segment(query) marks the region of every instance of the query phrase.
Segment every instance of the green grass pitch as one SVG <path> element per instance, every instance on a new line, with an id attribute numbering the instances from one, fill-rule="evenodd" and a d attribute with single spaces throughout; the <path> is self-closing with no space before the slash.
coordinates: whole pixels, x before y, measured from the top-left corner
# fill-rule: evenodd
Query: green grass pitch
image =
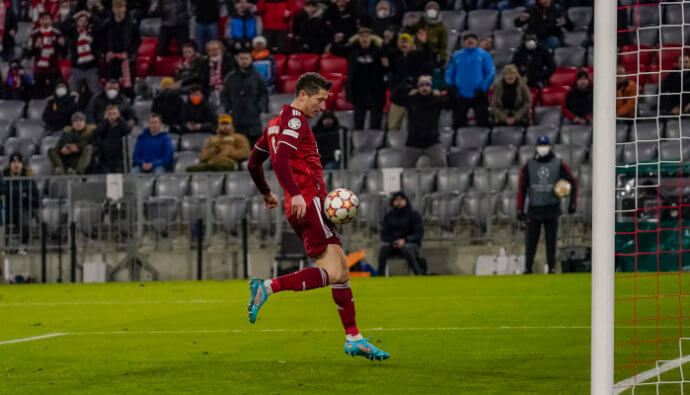
<path id="1" fill-rule="evenodd" d="M 372 336 L 376 345 L 391 353 L 392 358 L 384 363 L 348 357 L 343 352 L 344 336 L 329 289 L 283 293 L 272 296 L 260 313 L 258 322 L 251 326 L 245 318 L 248 289 L 246 281 L 0 286 L 0 394 L 68 393 L 372 393 L 496 393 L 581 394 L 589 391 L 590 317 L 590 275 L 537 275 L 533 276 L 388 278 L 352 279 L 359 327 L 365 337 Z M 59 333 L 64 335 L 23 342 L 6 343 L 16 339 Z"/>

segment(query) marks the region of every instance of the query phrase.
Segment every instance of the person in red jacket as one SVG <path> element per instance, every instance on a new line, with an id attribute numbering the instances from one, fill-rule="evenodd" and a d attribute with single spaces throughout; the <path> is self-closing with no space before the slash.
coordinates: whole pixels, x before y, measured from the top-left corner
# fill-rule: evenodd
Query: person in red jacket
<path id="1" fill-rule="evenodd" d="M 257 7 L 256 14 L 262 17 L 263 34 L 267 41 L 269 50 L 274 53 L 286 53 L 286 42 L 288 30 L 290 27 L 292 17 L 298 10 L 295 4 L 294 0 L 259 0 Z"/>

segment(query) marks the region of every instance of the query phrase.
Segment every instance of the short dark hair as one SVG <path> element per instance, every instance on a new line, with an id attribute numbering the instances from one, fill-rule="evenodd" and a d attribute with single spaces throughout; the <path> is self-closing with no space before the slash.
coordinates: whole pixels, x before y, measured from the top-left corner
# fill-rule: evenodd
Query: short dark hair
<path id="1" fill-rule="evenodd" d="M 52 20 L 52 15 L 48 12 L 44 11 L 39 13 L 39 19 L 40 19 L 46 16 L 51 18 Z"/>
<path id="2" fill-rule="evenodd" d="M 198 46 L 196 42 L 191 40 L 188 40 L 188 41 L 184 43 L 182 47 L 189 47 L 193 49 L 194 49 L 195 52 L 198 51 Z"/>
<path id="3" fill-rule="evenodd" d="M 307 72 L 301 76 L 297 82 L 296 86 L 295 95 L 298 96 L 300 91 L 304 90 L 308 96 L 312 96 L 318 93 L 321 89 L 329 91 L 333 83 L 327 80 L 319 74 L 314 72 Z"/>
<path id="4" fill-rule="evenodd" d="M 162 116 L 160 114 L 153 112 L 152 111 L 149 115 L 149 118 L 156 118 L 160 121 L 162 122 Z"/>
<path id="5" fill-rule="evenodd" d="M 472 32 L 468 32 L 463 35 L 463 42 L 470 38 L 475 38 L 473 39 L 478 40 L 478 35 Z"/>
<path id="6" fill-rule="evenodd" d="M 193 93 L 197 92 L 204 93 L 202 92 L 202 88 L 201 86 L 197 84 L 194 84 L 190 86 L 188 91 L 190 94 Z"/>
<path id="7" fill-rule="evenodd" d="M 252 52 L 251 49 L 242 47 L 241 49 L 237 51 L 237 54 L 238 56 L 242 54 L 250 54 L 248 55 L 252 56 Z"/>

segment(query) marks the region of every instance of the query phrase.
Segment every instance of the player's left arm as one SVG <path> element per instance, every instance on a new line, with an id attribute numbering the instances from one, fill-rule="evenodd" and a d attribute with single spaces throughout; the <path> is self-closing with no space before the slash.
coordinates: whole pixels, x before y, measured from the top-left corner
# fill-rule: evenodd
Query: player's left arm
<path id="1" fill-rule="evenodd" d="M 560 172 L 560 176 L 571 184 L 570 202 L 569 207 L 569 212 L 573 213 L 576 209 L 577 205 L 578 190 L 577 181 L 567 164 L 563 161 L 561 161 Z"/>

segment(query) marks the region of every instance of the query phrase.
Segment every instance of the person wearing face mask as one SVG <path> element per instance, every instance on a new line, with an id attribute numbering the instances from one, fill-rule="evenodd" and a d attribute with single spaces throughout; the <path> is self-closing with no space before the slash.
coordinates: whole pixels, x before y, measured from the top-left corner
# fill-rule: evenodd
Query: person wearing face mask
<path id="1" fill-rule="evenodd" d="M 297 52 L 321 54 L 328 42 L 327 27 L 323 19 L 323 15 L 324 9 L 321 8 L 315 0 L 306 1 L 303 9 L 297 13 L 294 19 L 293 26 L 293 34 L 297 42 Z"/>
<path id="2" fill-rule="evenodd" d="M 424 15 L 419 24 L 419 29 L 423 29 L 426 34 L 426 41 L 428 42 L 434 56 L 438 65 L 443 65 L 446 63 L 448 56 L 447 52 L 448 40 L 448 33 L 446 27 L 441 20 L 439 3 L 433 1 L 426 3 Z M 421 42 L 417 42 L 418 46 L 422 44 Z"/>
<path id="3" fill-rule="evenodd" d="M 406 195 L 402 192 L 395 192 L 391 199 L 391 208 L 383 217 L 381 223 L 381 230 L 380 234 L 382 243 L 379 251 L 378 266 L 379 273 L 382 275 L 386 272 L 387 261 L 392 257 L 397 256 L 401 256 L 407 261 L 408 265 L 415 275 L 421 275 L 426 274 L 426 269 L 419 258 L 419 249 L 421 245 L 424 233 L 423 222 L 420 213 L 413 209 Z"/>
<path id="4" fill-rule="evenodd" d="M 549 79 L 556 69 L 556 65 L 553 56 L 549 50 L 538 42 L 535 33 L 529 32 L 524 35 L 523 45 L 518 48 L 514 55 L 511 63 L 516 65 L 520 74 L 525 77 L 530 88 L 540 88 L 547 85 Z"/>
<path id="5" fill-rule="evenodd" d="M 336 170 L 341 168 L 340 155 L 340 139 L 341 133 L 347 133 L 346 128 L 340 126 L 338 119 L 332 111 L 325 111 L 319 119 L 313 129 L 321 159 L 321 164 L 325 170 Z"/>
<path id="6" fill-rule="evenodd" d="M 580 125 L 591 124 L 593 112 L 593 87 L 587 71 L 582 70 L 577 73 L 576 79 L 566 96 L 563 110 L 564 120 L 564 124 L 578 124 Z"/>
<path id="7" fill-rule="evenodd" d="M 251 153 L 249 140 L 243 135 L 235 132 L 232 122 L 232 117 L 227 114 L 222 114 L 218 119 L 218 125 L 217 134 L 209 137 L 200 153 L 200 164 L 187 168 L 187 172 L 228 171 L 235 171 L 238 167 L 238 162 L 248 159 Z"/>
<path id="8" fill-rule="evenodd" d="M 445 81 L 451 94 L 454 98 L 453 114 L 454 128 L 464 127 L 467 123 L 467 113 L 470 107 L 474 109 L 477 126 L 489 127 L 489 117 L 487 92 L 493 82 L 495 75 L 495 67 L 491 55 L 482 49 L 477 47 L 478 42 L 477 35 L 471 32 L 465 34 L 463 38 L 464 48 L 455 52 L 451 59 L 445 75 Z"/>
<path id="9" fill-rule="evenodd" d="M 96 169 L 98 174 L 120 173 L 124 173 L 123 139 L 130 134 L 131 129 L 120 115 L 119 107 L 111 105 L 106 108 L 105 114 L 105 118 L 98 126 L 94 134 L 94 144 L 96 151 L 97 165 Z"/>
<path id="10" fill-rule="evenodd" d="M 209 76 L 207 73 L 208 69 L 203 58 L 200 55 L 197 50 L 196 42 L 192 41 L 187 41 L 182 47 L 182 61 L 175 72 L 174 78 L 179 87 L 188 87 L 192 85 L 196 85 L 207 86 Z"/>
<path id="11" fill-rule="evenodd" d="M 632 118 L 635 114 L 637 90 L 637 84 L 626 76 L 627 71 L 624 65 L 617 65 L 617 89 L 616 112 L 616 117 L 625 117 Z"/>
<path id="12" fill-rule="evenodd" d="M 572 31 L 572 23 L 566 18 L 565 13 L 560 4 L 551 0 L 536 0 L 536 4 L 530 7 L 515 19 L 515 27 L 521 28 L 522 26 L 527 25 L 527 30 L 534 32 L 538 40 L 544 43 L 546 47 L 552 50 L 560 46 L 563 34 L 563 27 Z"/>
<path id="13" fill-rule="evenodd" d="M 164 124 L 168 126 L 173 133 L 180 133 L 184 122 L 184 114 L 185 102 L 176 91 L 174 82 L 172 78 L 166 77 L 161 80 L 160 91 L 154 98 L 152 104 L 151 111 L 160 115 Z"/>
<path id="14" fill-rule="evenodd" d="M 184 121 L 182 131 L 184 133 L 212 133 L 216 128 L 216 117 L 214 109 L 210 105 L 204 97 L 201 87 L 197 85 L 190 87 L 189 96 L 189 101 L 184 106 Z"/>
<path id="15" fill-rule="evenodd" d="M 571 184 L 571 190 L 568 211 L 569 215 L 576 212 L 578 192 L 577 182 L 567 164 L 553 154 L 550 139 L 546 136 L 542 136 L 537 139 L 535 156 L 522 166 L 520 175 L 517 202 L 518 219 L 526 223 L 526 248 L 525 253 L 526 273 L 532 273 L 534 258 L 542 227 L 544 228 L 546 245 L 546 255 L 549 272 L 554 273 L 556 260 L 555 261 L 558 218 L 560 214 L 560 202 L 554 191 L 555 184 L 563 178 Z M 528 196 L 529 206 L 525 215 L 525 200 Z"/>
<path id="16" fill-rule="evenodd" d="M 75 95 L 68 91 L 67 84 L 63 81 L 58 81 L 55 86 L 54 94 L 47 98 L 46 106 L 43 111 L 42 118 L 46 125 L 46 129 L 51 133 L 61 131 L 70 124 L 72 115 L 78 111 L 78 107 L 75 100 Z"/>
<path id="17" fill-rule="evenodd" d="M 71 58 L 71 74 L 69 80 L 70 88 L 78 93 L 82 84 L 86 85 L 92 94 L 99 93 L 102 89 L 98 72 L 98 64 L 100 44 L 97 36 L 91 23 L 91 15 L 86 11 L 80 11 L 74 15 L 76 24 L 71 24 L 65 33 Z"/>
<path id="18" fill-rule="evenodd" d="M 372 29 L 376 35 L 384 37 L 387 31 L 395 32 L 399 30 L 399 25 L 400 19 L 395 11 L 398 9 L 390 0 L 379 0 L 375 6 L 375 11 L 372 20 Z"/>
<path id="19" fill-rule="evenodd" d="M 494 83 L 492 88 L 493 92 L 491 103 L 491 109 L 494 125 L 507 126 L 527 126 L 529 123 L 529 115 L 531 106 L 532 98 L 531 92 L 520 75 L 515 65 L 509 64 L 504 67 L 501 78 Z"/>
<path id="20" fill-rule="evenodd" d="M 133 127 L 137 122 L 136 116 L 128 100 L 121 92 L 119 83 L 115 80 L 106 81 L 105 90 L 97 94 L 92 97 L 87 106 L 86 111 L 87 119 L 89 123 L 96 124 L 100 123 L 104 117 L 106 107 L 110 105 L 117 105 L 123 118 L 126 120 L 130 127 Z"/>

